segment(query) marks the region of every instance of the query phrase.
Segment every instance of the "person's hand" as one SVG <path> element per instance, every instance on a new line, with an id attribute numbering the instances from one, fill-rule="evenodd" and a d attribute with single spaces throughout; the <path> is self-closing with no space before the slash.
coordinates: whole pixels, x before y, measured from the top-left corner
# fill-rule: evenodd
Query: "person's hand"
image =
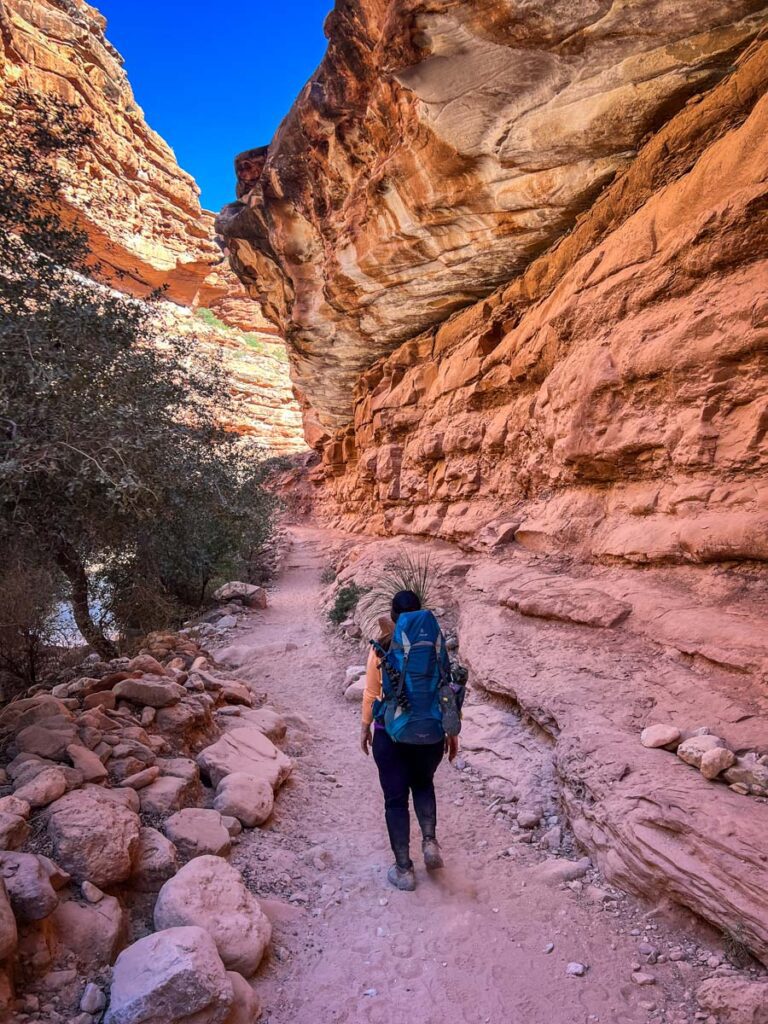
<path id="1" fill-rule="evenodd" d="M 360 744 L 363 753 L 367 756 L 369 755 L 369 751 L 372 741 L 371 726 L 367 724 L 363 724 L 361 728 Z"/>
<path id="2" fill-rule="evenodd" d="M 448 756 L 449 763 L 454 761 L 458 753 L 459 747 L 459 741 L 457 736 L 446 736 L 445 741 L 445 751 Z"/>

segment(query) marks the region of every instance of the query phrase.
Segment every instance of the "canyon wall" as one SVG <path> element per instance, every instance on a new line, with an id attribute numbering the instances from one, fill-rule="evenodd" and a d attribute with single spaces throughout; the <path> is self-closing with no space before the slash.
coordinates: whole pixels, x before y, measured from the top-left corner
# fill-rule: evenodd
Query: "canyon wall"
<path id="1" fill-rule="evenodd" d="M 222 210 L 218 221 L 238 274 L 285 332 L 292 347 L 294 378 L 310 410 L 308 435 L 313 442 L 352 419 L 352 384 L 374 361 L 510 280 L 569 230 L 607 184 L 630 166 L 645 138 L 728 73 L 736 57 L 766 22 L 766 5 L 755 0 L 616 3 L 611 0 L 513 2 L 452 0 L 436 5 L 419 0 L 354 0 L 337 5 L 326 23 L 329 51 L 267 148 L 243 153 L 236 161 L 239 201 Z"/>
<path id="2" fill-rule="evenodd" d="M 369 369 L 356 384 L 354 421 L 325 448 L 321 470 L 338 522 L 375 521 L 383 532 L 433 535 L 473 542 L 490 522 L 489 539 L 498 539 L 498 524 L 528 549 L 570 551 L 592 559 L 637 562 L 768 560 L 768 428 L 767 411 L 768 159 L 768 43 L 757 41 L 723 82 L 684 109 L 647 142 L 630 168 L 604 192 L 571 233 L 508 286 L 405 345 Z"/>
<path id="3" fill-rule="evenodd" d="M 102 15 L 83 0 L 0 0 L 0 120 L 12 88 L 59 98 L 77 107 L 94 133 L 74 166 L 65 167 L 65 200 L 78 224 L 86 231 L 100 280 L 139 298 L 161 287 L 167 300 L 161 318 L 167 329 L 189 334 L 192 325 L 201 345 L 214 350 L 222 349 L 232 375 L 232 387 L 239 400 L 235 429 L 253 436 L 275 452 L 295 451 L 303 448 L 299 409 L 293 395 L 282 343 L 275 326 L 265 318 L 230 269 L 214 238 L 213 215 L 201 209 L 197 184 L 178 164 L 171 148 L 147 124 L 135 100 L 121 57 L 105 37 L 106 23 Z M 212 309 L 216 319 L 192 320 L 185 306 Z"/>

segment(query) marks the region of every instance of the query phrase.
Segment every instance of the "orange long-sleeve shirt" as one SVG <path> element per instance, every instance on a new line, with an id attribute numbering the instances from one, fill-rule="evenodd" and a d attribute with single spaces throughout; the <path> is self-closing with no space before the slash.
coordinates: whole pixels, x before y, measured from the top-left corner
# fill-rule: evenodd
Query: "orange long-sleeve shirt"
<path id="1" fill-rule="evenodd" d="M 382 687 L 381 672 L 379 668 L 379 659 L 372 647 L 369 652 L 366 668 L 365 684 L 362 705 L 362 725 L 370 725 L 373 721 L 373 702 L 382 696 Z M 390 639 L 395 625 L 388 618 L 380 618 L 379 623 L 381 634 L 379 641 L 385 645 Z"/>

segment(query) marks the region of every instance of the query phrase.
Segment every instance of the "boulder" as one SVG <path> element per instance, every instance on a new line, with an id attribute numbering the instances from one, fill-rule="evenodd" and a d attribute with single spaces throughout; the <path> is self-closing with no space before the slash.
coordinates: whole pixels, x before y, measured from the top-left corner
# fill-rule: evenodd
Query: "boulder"
<path id="1" fill-rule="evenodd" d="M 88 880 L 101 887 L 108 887 L 124 881 L 130 876 L 139 845 L 140 820 L 135 812 L 99 792 L 97 787 L 69 793 L 50 806 L 48 822 L 48 833 L 52 841 L 57 860 L 78 881 Z"/>
<path id="2" fill-rule="evenodd" d="M 127 670 L 130 672 L 136 672 L 149 675 L 166 676 L 166 671 L 162 664 L 153 656 L 145 653 L 137 655 L 128 663 Z"/>
<path id="3" fill-rule="evenodd" d="M 181 778 L 191 783 L 199 784 L 200 775 L 198 766 L 194 760 L 190 758 L 177 757 L 179 758 L 159 758 L 157 764 L 165 776 L 173 776 Z"/>
<path id="4" fill-rule="evenodd" d="M 290 773 L 292 766 L 291 760 L 277 748 L 259 729 L 252 727 L 244 727 L 230 731 L 220 738 L 217 742 L 203 750 L 198 756 L 197 761 L 202 771 L 206 773 L 214 786 L 218 786 L 222 778 L 234 772 L 239 772 L 266 779 L 276 790 Z"/>
<path id="5" fill-rule="evenodd" d="M 77 730 L 72 721 L 62 717 L 58 716 L 28 726 L 18 733 L 15 739 L 15 744 L 18 751 L 35 754 L 43 758 L 53 760 L 64 760 L 67 755 L 67 747 L 77 741 Z"/>
<path id="6" fill-rule="evenodd" d="M 131 880 L 133 887 L 143 892 L 158 892 L 163 884 L 177 872 L 179 863 L 176 848 L 172 842 L 156 829 L 149 827 L 142 827 L 140 831 L 139 844 L 134 870 Z"/>
<path id="7" fill-rule="evenodd" d="M 107 771 L 101 759 L 91 750 L 79 744 L 73 744 L 68 746 L 66 751 L 74 767 L 82 773 L 84 781 L 93 782 L 103 781 L 107 776 Z"/>
<path id="8" fill-rule="evenodd" d="M 185 860 L 209 854 L 224 857 L 229 853 L 231 843 L 229 833 L 222 821 L 219 811 L 200 808 L 186 808 L 169 817 L 165 824 L 165 834 L 174 844 L 180 857 Z"/>
<path id="9" fill-rule="evenodd" d="M 102 707 L 109 710 L 114 710 L 116 706 L 117 700 L 116 695 L 109 689 L 104 691 L 99 691 L 86 695 L 83 701 L 84 708 L 88 709 L 98 707 Z"/>
<path id="10" fill-rule="evenodd" d="M 56 718 L 71 719 L 73 715 L 60 700 L 48 694 L 39 694 L 29 698 L 12 702 L 0 711 L 0 732 L 13 733 L 19 733 L 26 727 L 39 721 Z"/>
<path id="11" fill-rule="evenodd" d="M 344 695 L 345 700 L 354 703 L 360 703 L 362 702 L 365 689 L 365 678 L 361 678 L 350 684 L 345 690 Z"/>
<path id="12" fill-rule="evenodd" d="M 16 850 L 22 847 L 30 834 L 30 828 L 25 819 L 19 815 L 4 812 L 0 812 L 0 850 Z"/>
<path id="13" fill-rule="evenodd" d="M 0 880 L 0 963 L 12 956 L 17 948 L 18 936 L 16 920 L 7 891 L 2 880 Z"/>
<path id="14" fill-rule="evenodd" d="M 28 818 L 31 812 L 31 806 L 28 802 L 13 795 L 0 798 L 0 813 L 8 813 L 13 815 L 17 815 L 26 819 Z"/>
<path id="15" fill-rule="evenodd" d="M 768 1024 L 768 984 L 764 980 L 752 981 L 745 978 L 713 977 L 703 982 L 696 991 L 696 998 L 702 1010 L 716 1015 L 720 1024 Z"/>
<path id="16" fill-rule="evenodd" d="M 58 950 L 67 949 L 82 967 L 91 968 L 95 965 L 112 964 L 120 951 L 127 945 L 129 934 L 129 920 L 127 912 L 115 897 L 103 894 L 98 901 L 83 904 L 72 900 L 61 901 L 50 918 Z"/>
<path id="17" fill-rule="evenodd" d="M 730 750 L 724 747 L 719 747 L 707 751 L 702 755 L 700 765 L 700 771 L 705 778 L 712 780 L 716 778 L 720 773 L 729 768 L 736 762 L 736 755 Z"/>
<path id="18" fill-rule="evenodd" d="M 227 976 L 232 984 L 233 992 L 233 1002 L 230 1013 L 226 1020 L 225 1024 L 254 1024 L 259 1019 L 261 1012 L 260 1000 L 251 986 L 242 975 L 236 972 L 228 971 Z"/>
<path id="19" fill-rule="evenodd" d="M 202 856 L 191 861 L 162 887 L 154 909 L 154 922 L 157 930 L 195 923 L 209 932 L 226 967 L 248 977 L 255 972 L 271 939 L 271 925 L 255 897 L 248 891 L 239 872 L 220 857 Z"/>
<path id="20" fill-rule="evenodd" d="M 761 764 L 755 754 L 737 758 L 734 765 L 725 771 L 724 777 L 729 784 L 738 784 L 744 786 L 752 793 L 761 794 L 768 791 L 768 765 Z"/>
<path id="21" fill-rule="evenodd" d="M 113 690 L 117 698 L 141 705 L 148 706 L 158 709 L 167 707 L 178 703 L 186 694 L 184 687 L 169 679 L 162 679 L 152 676 L 151 678 L 127 679 L 117 683 Z"/>
<path id="22" fill-rule="evenodd" d="M 655 724 L 646 727 L 641 733 L 640 740 L 643 746 L 649 748 L 661 748 L 671 746 L 680 742 L 681 738 L 681 732 L 677 727 L 666 724 Z"/>
<path id="23" fill-rule="evenodd" d="M 683 741 L 677 749 L 677 755 L 686 763 L 700 769 L 703 756 L 706 752 L 725 747 L 724 741 L 719 737 L 712 735 L 701 735 L 691 737 Z"/>
<path id="24" fill-rule="evenodd" d="M 110 801 L 115 804 L 133 811 L 138 814 L 140 809 L 140 803 L 138 793 L 131 788 L 119 787 L 103 787 L 92 784 L 87 784 L 83 787 L 84 791 L 92 793 L 95 799 L 104 799 Z"/>
<path id="25" fill-rule="evenodd" d="M 199 784 L 176 776 L 162 776 L 140 790 L 139 794 L 142 812 L 160 815 L 167 815 L 195 803 L 199 792 Z"/>
<path id="26" fill-rule="evenodd" d="M 157 765 L 153 765 L 123 779 L 123 786 L 138 790 L 142 789 L 154 782 L 160 775 L 160 769 Z"/>
<path id="27" fill-rule="evenodd" d="M 17 798 L 25 801 L 33 808 L 44 807 L 63 796 L 68 790 L 66 774 L 58 768 L 47 768 L 35 774 L 32 778 L 18 786 L 14 793 Z M 23 775 L 19 777 L 23 780 L 27 777 Z"/>
<path id="28" fill-rule="evenodd" d="M 274 804 L 274 792 L 269 782 L 263 778 L 256 777 L 236 771 L 222 779 L 217 788 L 213 807 L 222 814 L 237 818 L 244 826 L 251 827 L 263 824 L 271 815 Z"/>
<path id="29" fill-rule="evenodd" d="M 46 919 L 58 906 L 59 898 L 52 884 L 48 873 L 40 859 L 35 854 L 12 852 L 0 853 L 0 875 L 3 879 L 16 918 L 21 924 Z"/>
<path id="30" fill-rule="evenodd" d="M 285 738 L 287 726 L 285 718 L 268 705 L 257 709 L 244 709 L 240 711 L 238 717 L 232 720 L 231 727 L 237 729 L 239 723 L 255 727 L 271 740 L 277 742 Z"/>
<path id="31" fill-rule="evenodd" d="M 237 601 L 250 607 L 263 609 L 267 607 L 267 595 L 264 588 L 243 582 L 233 581 L 218 588 L 214 593 L 214 599 L 220 603 L 226 603 L 230 601 Z"/>
<path id="32" fill-rule="evenodd" d="M 202 927 L 179 927 L 158 932 L 140 939 L 122 952 L 114 965 L 109 1006 L 103 1024 L 225 1024 L 233 1003 L 232 986 L 210 935 Z"/>

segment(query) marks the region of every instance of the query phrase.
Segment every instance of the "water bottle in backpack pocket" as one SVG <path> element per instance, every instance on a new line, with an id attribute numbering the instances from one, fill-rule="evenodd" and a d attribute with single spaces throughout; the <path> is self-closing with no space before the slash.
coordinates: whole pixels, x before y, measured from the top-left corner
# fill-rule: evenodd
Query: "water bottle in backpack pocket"
<path id="1" fill-rule="evenodd" d="M 460 704 L 451 683 L 451 668 L 441 630 L 433 613 L 427 609 L 401 614 L 398 618 L 388 652 L 374 642 L 374 647 L 381 659 L 383 699 L 374 705 L 374 714 L 394 741 L 413 744 L 430 744 L 439 742 L 447 735 L 456 736 L 460 729 Z"/>

